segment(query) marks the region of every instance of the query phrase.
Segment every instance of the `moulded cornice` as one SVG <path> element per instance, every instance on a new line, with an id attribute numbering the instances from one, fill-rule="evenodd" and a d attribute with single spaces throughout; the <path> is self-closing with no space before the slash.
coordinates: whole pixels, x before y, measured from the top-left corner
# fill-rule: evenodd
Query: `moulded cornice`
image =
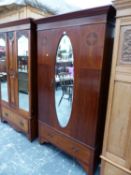
<path id="1" fill-rule="evenodd" d="M 113 2 L 113 6 L 116 8 L 117 12 L 117 17 L 127 16 L 131 16 L 131 0 L 114 0 Z"/>
<path id="2" fill-rule="evenodd" d="M 131 0 L 114 0 L 113 3 L 113 4 L 115 7 L 115 8 L 119 10 L 120 9 L 131 8 Z"/>

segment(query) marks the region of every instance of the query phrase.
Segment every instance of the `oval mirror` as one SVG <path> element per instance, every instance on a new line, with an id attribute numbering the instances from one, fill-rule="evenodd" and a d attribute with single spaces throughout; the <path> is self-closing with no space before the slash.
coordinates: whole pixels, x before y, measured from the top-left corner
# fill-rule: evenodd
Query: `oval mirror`
<path id="1" fill-rule="evenodd" d="M 72 107 L 73 97 L 73 90 L 74 70 L 74 66 L 73 62 L 74 62 L 72 45 L 70 39 L 67 35 L 64 35 L 61 39 L 59 43 L 59 44 L 56 57 L 55 74 L 55 104 L 57 116 L 59 123 L 61 127 L 66 127 L 70 119 Z"/>

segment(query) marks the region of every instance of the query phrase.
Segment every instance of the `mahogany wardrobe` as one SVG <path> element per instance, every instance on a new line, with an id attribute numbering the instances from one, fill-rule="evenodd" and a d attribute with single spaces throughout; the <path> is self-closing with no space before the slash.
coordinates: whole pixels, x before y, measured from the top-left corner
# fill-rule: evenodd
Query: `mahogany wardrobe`
<path id="1" fill-rule="evenodd" d="M 105 6 L 103 7 L 95 8 L 56 16 L 38 20 L 36 20 L 37 27 L 38 67 L 38 111 L 39 139 L 40 143 L 44 143 L 48 142 L 53 144 L 77 159 L 89 175 L 93 175 L 99 161 L 99 156 L 101 152 L 106 109 L 108 89 L 112 52 L 115 18 L 115 9 L 111 6 Z"/>
<path id="2" fill-rule="evenodd" d="M 31 141 L 37 136 L 37 107 L 36 85 L 37 87 L 36 80 L 36 72 L 37 74 L 36 65 L 36 30 L 35 25 L 32 19 L 25 19 L 21 20 L 0 24 L 0 80 L 1 107 L 1 119 L 3 122 L 7 122 L 17 130 L 26 134 Z"/>

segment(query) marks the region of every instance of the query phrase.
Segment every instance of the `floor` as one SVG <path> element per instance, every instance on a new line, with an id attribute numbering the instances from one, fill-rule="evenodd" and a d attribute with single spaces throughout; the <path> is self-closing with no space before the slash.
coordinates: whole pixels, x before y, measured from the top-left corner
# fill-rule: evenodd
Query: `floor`
<path id="1" fill-rule="evenodd" d="M 23 134 L 17 132 L 13 129 L 7 124 L 3 123 L 0 122 L 0 171 L 0 175 L 86 175 L 86 174 L 82 167 L 72 158 L 61 151 L 52 145 L 50 144 L 39 145 L 38 140 L 33 141 L 32 143 L 29 141 L 27 139 Z M 99 170 L 96 171 L 95 175 L 99 175 Z"/>

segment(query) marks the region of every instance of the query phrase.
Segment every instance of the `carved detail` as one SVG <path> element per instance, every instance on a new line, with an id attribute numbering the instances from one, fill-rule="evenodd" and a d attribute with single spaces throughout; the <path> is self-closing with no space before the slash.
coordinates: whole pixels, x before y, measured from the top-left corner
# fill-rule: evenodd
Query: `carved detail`
<path id="1" fill-rule="evenodd" d="M 96 44 L 98 39 L 98 37 L 96 33 L 94 32 L 90 33 L 89 33 L 86 38 L 86 41 L 87 45 L 92 46 Z"/>
<path id="2" fill-rule="evenodd" d="M 11 40 L 11 43 L 14 39 L 14 33 L 12 32 L 8 32 L 8 37 L 10 42 Z"/>
<path id="3" fill-rule="evenodd" d="M 24 30 L 25 31 L 18 31 L 17 34 L 17 41 L 20 37 L 25 36 L 27 39 L 28 37 L 28 31 Z"/>
<path id="4" fill-rule="evenodd" d="M 119 61 L 126 63 L 131 63 L 131 30 L 127 30 L 124 34 L 124 38 L 123 42 L 122 51 L 121 60 Z"/>
<path id="5" fill-rule="evenodd" d="M 4 41 L 6 37 L 5 34 L 6 33 L 0 33 L 0 39 L 1 37 Z"/>

